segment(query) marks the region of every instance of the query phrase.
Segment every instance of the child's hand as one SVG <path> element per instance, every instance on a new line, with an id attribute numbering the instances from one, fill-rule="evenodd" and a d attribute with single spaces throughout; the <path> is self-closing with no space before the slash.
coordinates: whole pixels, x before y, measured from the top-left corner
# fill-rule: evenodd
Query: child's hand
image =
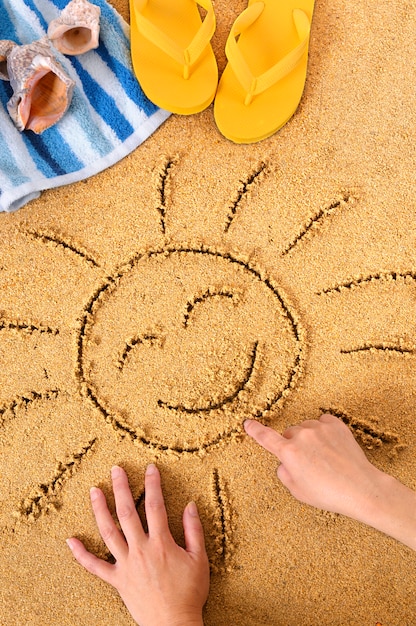
<path id="1" fill-rule="evenodd" d="M 412 548 L 416 550 L 416 494 L 410 489 L 394 478 L 379 470 L 370 463 L 348 428 L 342 421 L 331 415 L 322 415 L 319 420 L 309 420 L 288 429 L 282 435 L 254 420 L 246 420 L 244 427 L 247 433 L 252 437 L 264 448 L 275 455 L 281 462 L 277 472 L 279 478 L 295 498 L 310 505 L 329 511 L 340 513 L 367 524 L 397 539 Z"/>
<path id="2" fill-rule="evenodd" d="M 246 420 L 245 431 L 267 450 L 277 456 L 281 463 L 277 471 L 280 480 L 298 500 L 322 509 L 347 515 L 357 518 L 359 510 L 372 494 L 374 487 L 374 476 L 378 471 L 368 460 L 346 425 L 339 419 L 331 415 L 322 415 L 319 420 L 309 420 L 288 429 L 281 435 L 272 429 L 252 420 Z"/>
<path id="3" fill-rule="evenodd" d="M 203 531 L 195 503 L 188 504 L 184 511 L 183 522 L 186 550 L 176 544 L 170 532 L 161 488 L 159 472 L 154 465 L 148 465 L 145 478 L 145 508 L 149 533 L 145 533 L 136 509 L 125 471 L 118 466 L 111 469 L 117 516 L 123 533 L 119 531 L 108 509 L 104 494 L 97 488 L 91 489 L 91 502 L 99 531 L 106 545 L 117 561 L 114 565 L 98 558 L 86 550 L 82 542 L 74 538 L 68 540 L 68 544 L 78 562 L 90 572 L 116 588 L 134 619 L 142 626 L 202 625 L 202 609 L 207 599 L 209 586 L 209 565 L 205 548 Z"/>

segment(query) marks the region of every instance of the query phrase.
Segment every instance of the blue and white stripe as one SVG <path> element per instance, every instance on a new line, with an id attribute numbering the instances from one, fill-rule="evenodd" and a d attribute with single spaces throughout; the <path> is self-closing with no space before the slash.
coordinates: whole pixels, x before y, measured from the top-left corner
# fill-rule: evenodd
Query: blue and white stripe
<path id="1" fill-rule="evenodd" d="M 38 135 L 30 131 L 18 132 L 8 114 L 6 105 L 12 94 L 9 82 L 0 81 L 0 211 L 14 211 L 39 195 L 42 190 L 75 182 L 93 175 L 112 165 L 138 147 L 169 115 L 149 101 L 143 93 L 134 75 L 131 64 L 128 26 L 117 12 L 104 0 L 92 0 L 101 10 L 100 47 L 77 57 L 65 57 L 56 51 L 58 60 L 76 83 L 70 108 L 59 123 Z M 37 40 L 45 35 L 49 24 L 69 2 L 68 0 L 0 0 L 0 39 L 10 39 L 21 45 Z"/>

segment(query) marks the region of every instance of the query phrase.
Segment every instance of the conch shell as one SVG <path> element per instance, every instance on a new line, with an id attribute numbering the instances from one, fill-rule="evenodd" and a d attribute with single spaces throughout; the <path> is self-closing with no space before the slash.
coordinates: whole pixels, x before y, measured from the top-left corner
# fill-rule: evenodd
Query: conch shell
<path id="1" fill-rule="evenodd" d="M 70 104 L 75 83 L 64 71 L 62 67 L 55 58 L 49 42 L 46 37 L 30 44 L 19 46 L 15 45 L 7 55 L 7 73 L 14 93 L 7 106 L 10 115 L 19 130 L 29 129 L 38 134 L 42 132 L 60 120 L 67 110 Z"/>
<path id="2" fill-rule="evenodd" d="M 49 24 L 48 31 L 48 36 L 58 50 L 64 54 L 69 55 L 78 55 L 98 47 L 99 43 L 99 32 L 100 28 L 99 23 L 101 11 L 99 7 L 85 0 L 71 0 L 58 17 Z"/>
<path id="3" fill-rule="evenodd" d="M 7 67 L 7 59 L 12 49 L 18 45 L 14 41 L 8 40 L 0 40 L 0 79 L 9 81 L 9 77 Z"/>

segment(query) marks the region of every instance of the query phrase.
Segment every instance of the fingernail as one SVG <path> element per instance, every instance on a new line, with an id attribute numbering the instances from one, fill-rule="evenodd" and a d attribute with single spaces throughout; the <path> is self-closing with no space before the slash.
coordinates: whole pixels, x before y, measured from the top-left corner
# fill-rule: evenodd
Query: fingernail
<path id="1" fill-rule="evenodd" d="M 90 497 L 91 501 L 95 501 L 98 498 L 99 494 L 99 489 L 95 487 L 91 487 L 90 492 Z"/>
<path id="2" fill-rule="evenodd" d="M 69 539 L 66 539 L 66 542 L 70 550 L 72 551 L 74 546 L 73 543 L 72 539 L 71 538 L 67 538 Z"/>
<path id="3" fill-rule="evenodd" d="M 155 464 L 152 463 L 148 465 L 146 469 L 146 475 L 150 475 L 155 473 L 156 472 L 156 468 Z"/>
<path id="4" fill-rule="evenodd" d="M 194 501 L 190 501 L 187 506 L 189 514 L 193 517 L 198 517 L 198 510 L 195 502 Z"/>
<path id="5" fill-rule="evenodd" d="M 115 478 L 121 475 L 123 470 L 122 469 L 121 467 L 117 466 L 113 466 L 111 469 L 111 477 L 114 478 Z"/>
<path id="6" fill-rule="evenodd" d="M 254 420 L 246 419 L 243 423 L 243 426 L 246 430 L 246 427 Z"/>

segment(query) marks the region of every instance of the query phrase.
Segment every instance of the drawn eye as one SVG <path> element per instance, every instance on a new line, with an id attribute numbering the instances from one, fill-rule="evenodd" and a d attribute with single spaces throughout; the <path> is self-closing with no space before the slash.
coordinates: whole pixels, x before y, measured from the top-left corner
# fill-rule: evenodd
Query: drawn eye
<path id="1" fill-rule="evenodd" d="M 164 342 L 163 336 L 157 331 L 151 331 L 140 334 L 137 334 L 127 340 L 119 357 L 115 363 L 115 366 L 121 371 L 123 370 L 128 359 L 128 358 L 133 350 L 142 346 L 147 347 L 145 346 L 156 347 L 154 346 L 162 347 Z"/>
<path id="2" fill-rule="evenodd" d="M 234 302 L 235 302 L 239 294 L 233 293 L 232 289 L 228 290 L 224 289 L 212 290 L 209 289 L 201 295 L 195 297 L 187 303 L 186 307 L 186 311 L 184 315 L 184 319 L 183 323 L 185 327 L 188 327 L 190 317 L 196 307 L 204 302 L 208 302 L 212 299 L 221 298 L 226 298 Z"/>

